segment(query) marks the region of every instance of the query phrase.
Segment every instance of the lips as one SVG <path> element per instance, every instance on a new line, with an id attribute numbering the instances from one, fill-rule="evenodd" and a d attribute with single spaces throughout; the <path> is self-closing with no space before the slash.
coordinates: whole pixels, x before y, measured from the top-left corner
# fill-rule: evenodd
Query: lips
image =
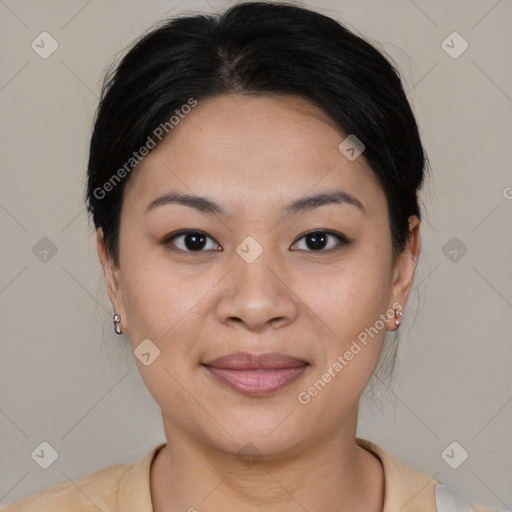
<path id="1" fill-rule="evenodd" d="M 206 361 L 202 364 L 212 375 L 229 387 L 241 393 L 249 395 L 261 395 L 275 392 L 282 389 L 298 378 L 310 365 L 303 359 L 294 357 L 281 353 L 267 353 L 253 354 L 245 352 L 237 352 L 211 360 Z"/>
<path id="2" fill-rule="evenodd" d="M 262 370 L 290 368 L 306 365 L 307 361 L 299 358 L 293 357 L 283 353 L 267 353 L 253 354 L 245 352 L 237 352 L 202 363 L 207 366 L 224 369 L 241 370 Z"/>

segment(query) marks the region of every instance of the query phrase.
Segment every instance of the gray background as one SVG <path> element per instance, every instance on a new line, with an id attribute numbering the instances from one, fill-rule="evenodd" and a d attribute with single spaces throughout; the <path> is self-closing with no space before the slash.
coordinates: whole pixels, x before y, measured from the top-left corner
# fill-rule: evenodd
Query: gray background
<path id="1" fill-rule="evenodd" d="M 157 20 L 190 9 L 224 8 L 227 2 L 122 1 L 76 0 L 70 1 L 0 0 L 2 59 L 0 82 L 2 172 L 0 176 L 0 310 L 1 332 L 0 381 L 0 505 L 111 465 L 137 460 L 164 439 L 159 410 L 139 376 L 127 341 L 112 332 L 110 305 L 82 199 L 90 129 L 103 72 L 112 57 Z M 432 165 L 432 176 L 421 197 L 428 213 L 422 226 L 423 250 L 402 331 L 396 382 L 372 408 L 362 407 L 358 435 L 374 442 L 411 465 L 448 483 L 476 502 L 501 509 L 512 508 L 512 379 L 510 369 L 512 350 L 512 182 L 511 161 L 512 109 L 512 6 L 510 0 L 454 1 L 401 0 L 365 1 L 326 1 L 305 3 L 341 20 L 350 28 L 378 44 L 399 65 Z M 45 440 L 58 451 L 58 459 L 47 469 L 42 469 L 30 455 Z M 455 440 L 470 454 L 465 462 L 453 470 L 440 455 Z M 59 43 L 56 51 L 44 60 L 30 45 L 45 30 Z M 441 44 L 455 30 L 470 44 L 465 52 L 453 59 Z M 452 54 L 462 49 L 461 40 L 447 39 Z M 461 458 L 461 449 L 456 447 L 452 459 Z"/>

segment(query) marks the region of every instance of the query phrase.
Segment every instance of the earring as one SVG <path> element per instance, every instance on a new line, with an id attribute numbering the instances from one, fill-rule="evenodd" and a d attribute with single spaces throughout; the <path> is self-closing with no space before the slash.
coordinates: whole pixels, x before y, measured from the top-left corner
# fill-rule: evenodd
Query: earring
<path id="1" fill-rule="evenodd" d="M 401 321 L 400 318 L 403 317 L 403 313 L 400 310 L 396 309 L 395 310 L 395 325 L 397 326 L 397 330 L 400 325 Z"/>
<path id="2" fill-rule="evenodd" d="M 116 334 L 121 335 L 122 333 L 121 327 L 120 324 L 120 318 L 119 314 L 115 313 L 113 317 L 114 331 L 115 329 Z"/>

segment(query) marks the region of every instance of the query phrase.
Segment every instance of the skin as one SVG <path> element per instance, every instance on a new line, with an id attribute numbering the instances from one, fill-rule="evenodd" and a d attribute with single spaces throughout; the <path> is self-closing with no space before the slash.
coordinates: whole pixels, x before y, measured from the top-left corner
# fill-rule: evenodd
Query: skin
<path id="1" fill-rule="evenodd" d="M 151 468 L 151 491 L 154 510 L 247 511 L 383 511 L 383 470 L 378 458 L 355 444 L 359 399 L 377 364 L 386 330 L 395 330 L 394 317 L 306 406 L 298 401 L 298 393 L 305 391 L 349 348 L 353 340 L 397 302 L 405 309 L 420 251 L 419 220 L 410 217 L 411 236 L 406 250 L 393 260 L 386 197 L 362 156 L 351 162 L 337 148 L 346 135 L 320 110 L 302 98 L 291 96 L 253 97 L 232 94 L 201 101 L 145 159 L 126 185 L 121 215 L 119 267 L 114 264 L 106 249 L 101 228 L 97 232 L 97 246 L 111 300 L 134 350 L 148 337 L 161 352 L 149 366 L 134 358 L 147 388 L 160 406 L 168 445 L 159 452 Z M 310 364 L 306 372 L 282 390 L 263 397 L 247 397 L 221 383 L 201 365 L 202 361 L 237 351 L 280 352 L 305 359 Z M 332 203 L 284 218 L 280 210 L 299 197 L 337 188 L 356 196 L 365 208 L 364 212 L 352 205 Z M 226 215 L 211 215 L 181 204 L 168 204 L 143 213 L 150 201 L 172 190 L 209 197 L 226 209 Z M 182 236 L 164 245 L 165 236 L 185 229 L 199 230 L 209 237 L 202 253 L 188 249 Z M 343 233 L 351 242 L 343 245 L 330 235 L 325 247 L 315 251 L 305 234 L 319 230 Z M 249 264 L 235 250 L 248 235 L 257 240 L 264 252 Z M 238 453 L 248 442 L 257 458 L 254 464 L 245 464 Z"/>

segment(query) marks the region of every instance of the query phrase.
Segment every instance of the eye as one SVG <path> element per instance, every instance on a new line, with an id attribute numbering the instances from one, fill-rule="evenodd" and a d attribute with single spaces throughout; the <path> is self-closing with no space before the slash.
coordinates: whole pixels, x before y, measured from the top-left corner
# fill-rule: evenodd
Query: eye
<path id="1" fill-rule="evenodd" d="M 206 252 L 206 250 L 219 250 L 217 245 L 209 236 L 202 232 L 189 230 L 191 231 L 182 231 L 169 236 L 165 238 L 162 244 L 167 246 L 174 245 L 171 249 L 175 249 L 187 252 Z M 208 240 L 213 242 L 208 248 Z"/>
<path id="2" fill-rule="evenodd" d="M 321 231 L 313 231 L 306 234 L 299 239 L 292 247 L 292 248 L 299 244 L 300 245 L 302 240 L 305 240 L 299 250 L 305 250 L 308 252 L 329 252 L 338 248 L 349 243 L 348 239 L 340 233 Z M 303 247 L 305 243 L 306 249 Z"/>
<path id="3" fill-rule="evenodd" d="M 168 246 L 172 249 L 187 252 L 194 252 L 198 253 L 210 250 L 222 250 L 219 245 L 214 242 L 214 240 L 203 232 L 199 231 L 188 230 L 183 231 L 167 236 L 162 242 L 163 245 Z M 348 239 L 340 233 L 316 230 L 305 234 L 292 246 L 292 249 L 304 250 L 308 252 L 330 252 L 350 243 Z M 210 247 L 207 246 L 210 240 Z"/>

